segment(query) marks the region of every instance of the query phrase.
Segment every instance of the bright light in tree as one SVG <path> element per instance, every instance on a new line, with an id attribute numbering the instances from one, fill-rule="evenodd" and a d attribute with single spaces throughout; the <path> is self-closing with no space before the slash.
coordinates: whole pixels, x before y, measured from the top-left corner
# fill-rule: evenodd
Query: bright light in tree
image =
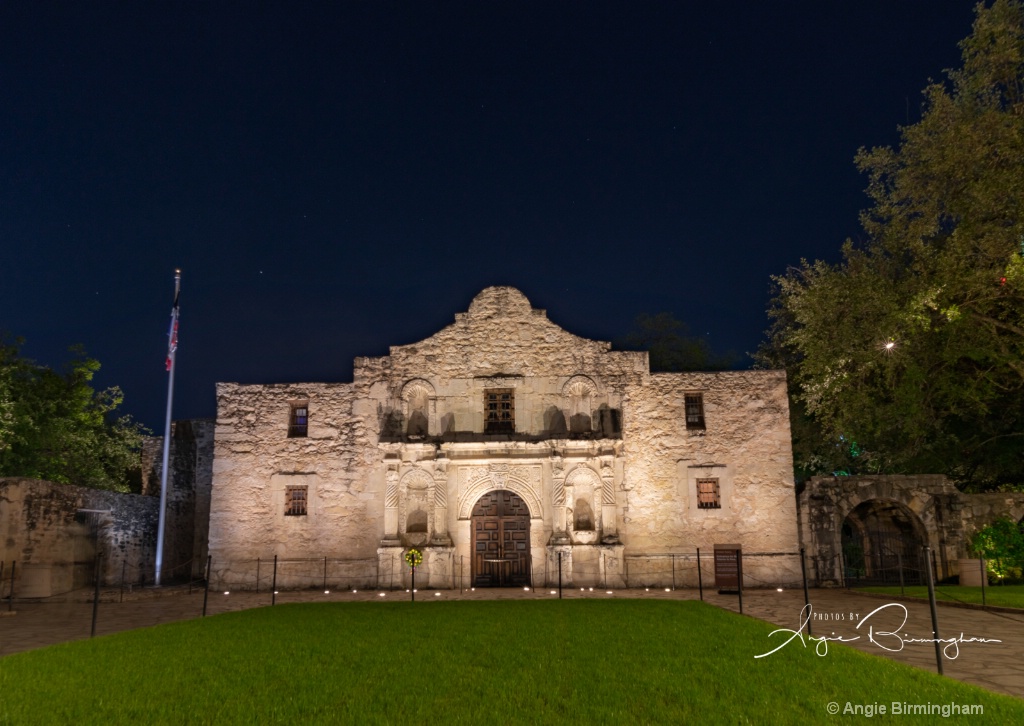
<path id="1" fill-rule="evenodd" d="M 896 344 L 895 341 L 890 340 L 885 343 L 883 347 L 887 352 L 891 352 L 895 348 Z"/>

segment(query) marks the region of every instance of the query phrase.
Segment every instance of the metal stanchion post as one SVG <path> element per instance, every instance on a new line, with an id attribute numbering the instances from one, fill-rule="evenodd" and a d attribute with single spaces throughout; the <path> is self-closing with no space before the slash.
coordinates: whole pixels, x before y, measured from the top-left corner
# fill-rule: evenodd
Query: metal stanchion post
<path id="1" fill-rule="evenodd" d="M 0 560 L 0 600 L 2 600 L 3 591 L 3 575 L 5 562 Z"/>
<path id="2" fill-rule="evenodd" d="M 123 604 L 123 597 L 124 587 L 126 568 L 126 561 L 124 558 L 122 561 L 122 574 L 120 584 L 120 591 L 119 602 Z"/>
<path id="3" fill-rule="evenodd" d="M 460 556 L 459 580 L 460 584 L 460 595 L 463 594 L 464 584 L 464 556 Z"/>
<path id="4" fill-rule="evenodd" d="M 805 559 L 805 548 L 801 547 L 800 552 L 801 567 L 805 602 L 805 607 L 810 606 Z M 813 634 L 812 633 L 810 613 L 810 609 L 808 607 L 807 632 L 809 636 Z"/>
<path id="5" fill-rule="evenodd" d="M 415 602 L 415 594 L 416 590 L 415 585 L 415 577 L 416 567 L 413 565 L 411 568 L 411 585 L 410 590 L 411 598 L 411 602 Z"/>
<path id="6" fill-rule="evenodd" d="M 202 616 L 206 617 L 211 574 L 212 570 L 212 555 L 208 555 L 208 560 L 207 564 L 205 581 Z"/>
<path id="7" fill-rule="evenodd" d="M 327 563 L 328 559 L 326 556 L 324 559 L 323 583 L 323 588 L 326 592 L 327 586 Z"/>
<path id="8" fill-rule="evenodd" d="M 700 550 L 701 549 L 697 548 L 697 559 L 698 581 L 699 586 L 700 600 L 703 601 L 702 571 L 701 566 Z"/>
<path id="9" fill-rule="evenodd" d="M 260 558 L 257 558 L 256 581 L 256 591 L 257 595 L 259 593 L 260 581 Z"/>
<path id="10" fill-rule="evenodd" d="M 562 599 L 562 553 L 560 550 L 558 553 L 558 591 L 559 599 Z M 12 592 L 13 590 L 13 580 L 12 582 Z"/>
<path id="11" fill-rule="evenodd" d="M 743 580 L 742 563 L 741 550 L 736 550 L 735 552 L 737 560 L 738 580 L 739 606 L 739 611 L 741 615 L 743 612 Z"/>
<path id="12" fill-rule="evenodd" d="M 676 589 L 676 579 L 675 558 L 675 554 L 671 554 L 672 562 L 672 590 L 675 591 Z"/>
<path id="13" fill-rule="evenodd" d="M 938 673 L 943 676 L 942 653 L 939 642 L 940 637 L 937 622 L 937 613 L 934 586 L 933 572 L 931 568 L 931 557 L 932 553 L 930 547 L 924 547 L 926 565 L 928 577 L 927 581 L 929 594 L 929 600 L 933 630 L 933 637 L 935 641 L 935 648 Z"/>
<path id="14" fill-rule="evenodd" d="M 986 607 L 986 595 L 987 573 L 987 568 L 985 558 L 980 558 L 981 577 L 982 599 L 983 608 Z"/>
<path id="15" fill-rule="evenodd" d="M 901 596 L 904 596 L 905 592 L 904 579 L 902 557 L 902 553 L 899 551 L 897 551 L 898 566 L 899 570 L 900 588 Z"/>
<path id="16" fill-rule="evenodd" d="M 15 577 L 17 560 L 12 560 L 11 575 L 8 603 L 8 608 L 9 612 L 12 611 L 15 585 Z"/>
<path id="17" fill-rule="evenodd" d="M 276 596 L 277 592 L 276 583 L 277 565 L 278 557 L 275 553 L 274 560 L 273 568 L 272 587 L 272 606 L 276 604 Z"/>
<path id="18" fill-rule="evenodd" d="M 94 637 L 96 632 L 96 628 L 100 590 L 101 567 L 102 557 L 101 552 L 97 550 L 95 577 L 95 583 L 91 632 L 90 637 Z"/>

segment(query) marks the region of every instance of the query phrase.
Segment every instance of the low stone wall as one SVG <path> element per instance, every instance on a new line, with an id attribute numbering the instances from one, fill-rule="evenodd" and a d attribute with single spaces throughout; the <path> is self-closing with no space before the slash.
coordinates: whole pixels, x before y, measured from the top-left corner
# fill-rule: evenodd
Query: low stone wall
<path id="1" fill-rule="evenodd" d="M 90 585 L 94 580 L 97 545 L 102 557 L 102 583 L 108 584 L 120 583 L 123 570 L 128 582 L 153 581 L 158 499 L 139 495 L 111 492 L 24 478 L 0 478 L 0 558 L 5 562 L 5 579 L 10 576 L 12 562 L 17 561 L 15 595 L 22 597 L 47 597 Z"/>
<path id="2" fill-rule="evenodd" d="M 963 495 L 963 507 L 962 514 L 965 536 L 968 541 L 975 532 L 1002 517 L 1008 517 L 1019 523 L 1024 516 L 1024 493 L 981 493 Z"/>
<path id="3" fill-rule="evenodd" d="M 932 549 L 935 556 L 935 576 L 941 579 L 959 574 L 958 560 L 967 556 L 971 534 L 998 518 L 1005 515 L 1019 522 L 1024 515 L 1024 493 L 963 494 L 942 475 L 865 475 L 848 477 L 816 477 L 807 482 L 798 497 L 801 543 L 807 549 L 809 577 L 821 585 L 843 583 L 842 527 L 852 513 L 865 505 L 876 503 L 898 507 L 912 527 L 914 537 Z"/>

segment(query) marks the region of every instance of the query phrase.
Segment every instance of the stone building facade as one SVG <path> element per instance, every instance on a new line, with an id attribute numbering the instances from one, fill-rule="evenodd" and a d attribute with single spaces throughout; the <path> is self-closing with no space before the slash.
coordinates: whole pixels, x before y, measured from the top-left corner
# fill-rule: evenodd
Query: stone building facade
<path id="1" fill-rule="evenodd" d="M 714 544 L 739 544 L 744 548 L 747 585 L 799 578 L 797 521 L 785 375 L 781 371 L 651 374 L 646 353 L 612 351 L 609 343 L 583 339 L 556 326 L 515 288 L 495 287 L 483 290 L 453 324 L 420 343 L 391 347 L 389 356 L 355 359 L 353 382 L 261 385 L 219 384 L 209 534 L 214 581 L 246 588 L 258 584 L 254 560 L 322 561 L 350 579 L 378 587 L 408 582 L 402 554 L 416 546 L 425 555 L 418 582 L 430 587 L 553 584 L 559 572 L 567 585 L 663 584 L 669 577 L 665 553 L 712 549 Z M 278 573 L 280 586 L 312 584 L 319 578 L 313 566 Z M 678 584 L 696 584 L 696 570 L 680 568 Z"/>

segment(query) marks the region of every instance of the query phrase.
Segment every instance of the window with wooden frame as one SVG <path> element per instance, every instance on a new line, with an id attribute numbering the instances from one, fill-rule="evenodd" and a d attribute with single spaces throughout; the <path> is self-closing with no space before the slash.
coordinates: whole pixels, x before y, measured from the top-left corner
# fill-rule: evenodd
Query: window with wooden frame
<path id="1" fill-rule="evenodd" d="M 484 433 L 514 433 L 515 425 L 514 389 L 487 389 L 484 396 L 485 420 Z"/>
<path id="2" fill-rule="evenodd" d="M 705 429 L 705 423 L 703 399 L 703 395 L 699 393 L 694 394 L 685 394 L 684 398 L 686 425 L 686 429 Z"/>
<path id="3" fill-rule="evenodd" d="M 307 437 L 308 431 L 308 403 L 292 403 L 290 413 L 288 434 L 288 438 Z"/>
<path id="4" fill-rule="evenodd" d="M 721 508 L 721 503 L 719 481 L 717 478 L 704 478 L 696 480 L 697 496 L 697 504 L 699 509 L 710 509 Z"/>
<path id="5" fill-rule="evenodd" d="M 285 492 L 285 516 L 305 516 L 307 512 L 308 488 L 305 486 L 287 486 Z"/>

